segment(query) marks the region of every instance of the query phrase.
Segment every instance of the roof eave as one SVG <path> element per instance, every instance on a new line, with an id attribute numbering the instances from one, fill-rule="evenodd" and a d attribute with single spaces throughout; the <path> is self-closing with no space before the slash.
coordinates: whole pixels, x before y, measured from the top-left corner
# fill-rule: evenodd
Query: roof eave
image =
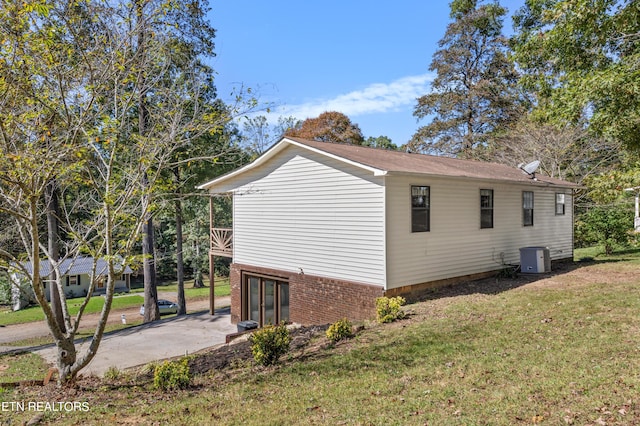
<path id="1" fill-rule="evenodd" d="M 521 180 L 504 178 L 488 177 L 480 177 L 459 175 L 441 174 L 425 172 L 392 171 L 391 171 L 386 171 L 385 176 L 409 176 L 432 177 L 446 179 L 477 180 L 477 181 L 519 184 L 523 185 L 530 184 L 538 186 L 576 189 L 580 189 L 579 185 L 568 182 L 564 184 L 543 181 L 536 179 Z"/>

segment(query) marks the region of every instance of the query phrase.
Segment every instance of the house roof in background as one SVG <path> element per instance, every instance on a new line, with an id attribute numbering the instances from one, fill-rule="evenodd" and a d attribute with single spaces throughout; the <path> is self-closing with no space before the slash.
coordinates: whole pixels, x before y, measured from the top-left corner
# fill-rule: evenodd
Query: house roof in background
<path id="1" fill-rule="evenodd" d="M 93 267 L 93 263 L 94 259 L 91 257 L 80 257 L 73 259 L 65 259 L 60 264 L 60 271 L 63 276 L 68 275 L 76 275 L 91 274 Z M 106 276 L 108 267 L 107 262 L 103 259 L 98 259 L 96 265 L 96 276 Z M 45 259 L 40 264 L 40 276 L 45 277 L 51 274 L 52 267 L 49 261 Z M 32 262 L 26 262 L 23 264 L 30 273 L 33 271 Z M 134 273 L 128 265 L 122 273 L 128 274 Z"/>
<path id="2" fill-rule="evenodd" d="M 361 146 L 313 141 L 300 138 L 287 137 L 282 139 L 259 157 L 251 163 L 202 185 L 199 189 L 213 189 L 215 185 L 243 172 L 257 167 L 276 155 L 288 146 L 293 145 L 310 150 L 370 171 L 375 175 L 409 174 L 502 181 L 540 186 L 553 186 L 561 188 L 578 188 L 577 184 L 559 179 L 548 177 L 536 172 L 534 179 L 523 171 L 514 166 L 508 166 L 503 164 L 460 159 L 422 154 L 401 152 Z"/>

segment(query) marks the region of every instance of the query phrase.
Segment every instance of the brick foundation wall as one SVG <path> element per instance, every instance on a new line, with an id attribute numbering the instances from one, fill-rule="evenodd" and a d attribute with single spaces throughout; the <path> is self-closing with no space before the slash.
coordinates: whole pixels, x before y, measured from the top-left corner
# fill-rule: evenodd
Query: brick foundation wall
<path id="1" fill-rule="evenodd" d="M 433 289 L 460 284 L 466 282 L 487 278 L 495 275 L 497 271 L 491 271 L 446 279 L 399 287 L 387 290 L 384 295 L 388 297 L 402 296 L 409 302 L 416 302 L 425 298 Z"/>
<path id="2" fill-rule="evenodd" d="M 241 320 L 241 273 L 273 276 L 289 282 L 290 306 L 290 321 L 304 325 L 331 323 L 345 317 L 353 321 L 358 321 L 375 318 L 375 299 L 384 295 L 384 289 L 378 286 L 304 274 L 237 264 L 233 263 L 230 270 L 231 304 L 231 320 L 233 324 Z"/>
<path id="3" fill-rule="evenodd" d="M 230 281 L 231 313 L 231 322 L 235 324 L 241 321 L 241 270 L 237 268 L 235 264 L 232 263 L 230 266 L 230 273 L 229 277 Z"/>
<path id="4" fill-rule="evenodd" d="M 272 276 L 289 282 L 290 300 L 290 321 L 304 325 L 331 323 L 345 317 L 353 321 L 359 321 L 367 319 L 374 319 L 376 315 L 375 304 L 376 298 L 383 296 L 392 297 L 400 295 L 406 298 L 408 302 L 413 302 L 423 299 L 425 295 L 435 288 L 453 285 L 494 276 L 497 271 L 491 271 L 390 289 L 385 292 L 382 287 L 304 274 L 238 264 L 232 263 L 230 270 L 231 306 L 231 323 L 238 323 L 241 319 L 241 277 L 242 273 Z M 562 261 L 553 261 L 552 270 L 554 265 Z"/>

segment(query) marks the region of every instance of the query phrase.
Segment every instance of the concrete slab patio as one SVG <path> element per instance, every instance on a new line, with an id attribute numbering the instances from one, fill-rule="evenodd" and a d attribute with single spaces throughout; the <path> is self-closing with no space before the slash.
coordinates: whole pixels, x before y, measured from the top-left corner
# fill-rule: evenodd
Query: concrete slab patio
<path id="1" fill-rule="evenodd" d="M 107 334 L 103 337 L 96 355 L 89 365 L 82 370 L 81 374 L 102 376 L 111 367 L 115 367 L 121 370 L 131 367 L 142 365 L 154 361 L 193 353 L 203 349 L 225 343 L 226 335 L 236 332 L 236 326 L 231 324 L 229 308 L 216 310 L 216 316 L 211 316 L 207 311 L 168 319 L 129 328 Z M 50 362 L 55 362 L 56 350 L 55 346 L 49 346 L 32 350 Z M 79 353 L 84 352 L 90 343 L 86 342 L 78 346 Z"/>

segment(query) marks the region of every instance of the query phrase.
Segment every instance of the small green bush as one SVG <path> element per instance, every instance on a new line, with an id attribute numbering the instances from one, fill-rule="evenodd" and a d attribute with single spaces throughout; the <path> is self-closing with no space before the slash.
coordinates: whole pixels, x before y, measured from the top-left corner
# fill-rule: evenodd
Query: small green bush
<path id="1" fill-rule="evenodd" d="M 189 386 L 191 379 L 190 371 L 188 363 L 189 359 L 185 357 L 178 361 L 167 361 L 155 367 L 154 374 L 154 388 L 162 390 L 170 390 L 183 389 Z"/>
<path id="2" fill-rule="evenodd" d="M 113 366 L 112 366 L 107 369 L 103 376 L 104 379 L 113 381 L 114 380 L 118 380 L 121 376 L 121 372 L 117 367 Z"/>
<path id="3" fill-rule="evenodd" d="M 291 340 L 289 331 L 283 323 L 277 326 L 269 325 L 252 333 L 249 338 L 254 359 L 258 364 L 265 366 L 276 364 L 281 356 L 288 351 Z"/>
<path id="4" fill-rule="evenodd" d="M 594 207 L 582 215 L 576 220 L 575 229 L 576 247 L 587 247 L 596 244 L 603 245 L 606 255 L 611 255 L 616 247 L 625 247 L 629 244 L 631 231 L 634 225 L 633 220 L 633 212 L 628 212 L 630 210 L 617 207 Z"/>
<path id="5" fill-rule="evenodd" d="M 395 321 L 395 320 L 404 318 L 405 314 L 401 307 L 407 302 L 404 298 L 400 296 L 390 298 L 386 297 L 381 297 L 376 299 L 377 319 L 379 323 L 386 323 Z"/>
<path id="6" fill-rule="evenodd" d="M 7 273 L 4 271 L 0 271 L 0 305 L 8 305 L 12 303 L 11 288 L 11 283 Z"/>
<path id="7" fill-rule="evenodd" d="M 352 324 L 347 318 L 343 318 L 330 325 L 326 332 L 326 335 L 328 339 L 335 343 L 336 342 L 345 339 L 351 338 L 353 335 Z"/>

